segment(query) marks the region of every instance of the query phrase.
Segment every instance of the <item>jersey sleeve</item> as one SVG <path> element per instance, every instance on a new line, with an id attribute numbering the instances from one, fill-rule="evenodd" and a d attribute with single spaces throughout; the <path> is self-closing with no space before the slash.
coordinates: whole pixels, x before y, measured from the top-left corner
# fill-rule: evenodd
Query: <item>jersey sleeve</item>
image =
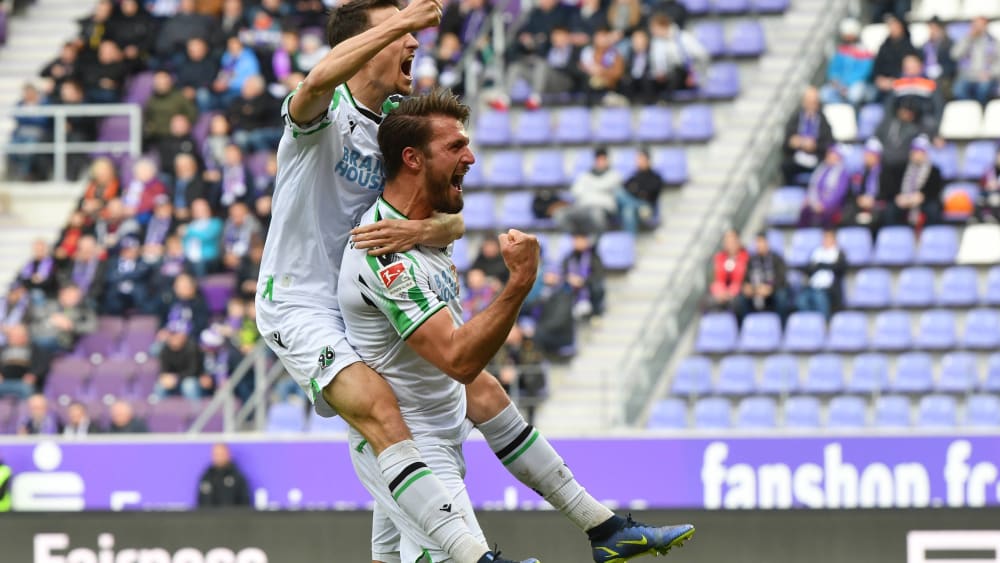
<path id="1" fill-rule="evenodd" d="M 430 277 L 417 260 L 409 253 L 392 256 L 388 259 L 370 256 L 364 256 L 365 264 L 361 269 L 362 293 L 366 295 L 385 316 L 401 338 L 405 340 L 427 320 L 447 305 L 444 301 L 440 300 L 430 287 Z"/>
<path id="2" fill-rule="evenodd" d="M 336 126 L 336 108 L 339 96 L 339 90 L 335 92 L 333 100 L 324 116 L 310 124 L 298 124 L 290 117 L 290 107 L 291 101 L 298 91 L 298 87 L 284 99 L 281 108 L 281 114 L 286 136 L 290 136 L 295 141 L 301 143 L 316 143 L 325 138 L 331 139 L 338 145 L 342 144 Z"/>

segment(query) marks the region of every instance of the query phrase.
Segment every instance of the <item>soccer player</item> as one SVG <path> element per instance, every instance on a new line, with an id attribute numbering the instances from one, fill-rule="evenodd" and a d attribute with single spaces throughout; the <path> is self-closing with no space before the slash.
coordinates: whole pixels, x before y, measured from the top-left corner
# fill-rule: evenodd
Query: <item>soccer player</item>
<path id="1" fill-rule="evenodd" d="M 441 8 L 439 0 L 414 0 L 401 11 L 393 0 L 351 0 L 332 10 L 327 28 L 331 50 L 281 106 L 285 128 L 278 152 L 278 174 L 257 296 L 257 324 L 267 343 L 299 385 L 306 389 L 319 415 L 340 415 L 363 436 L 376 455 L 381 473 L 399 508 L 460 563 L 490 557 L 459 515 L 436 509 L 448 502 L 449 491 L 431 471 L 416 481 L 402 479 L 423 463 L 388 382 L 364 363 L 347 342 L 335 291 L 340 263 L 351 225 L 376 199 L 384 184 L 383 162 L 375 140 L 388 96 L 411 91 L 412 57 L 418 45 L 411 33 L 439 23 Z M 645 553 L 666 549 L 674 538 L 614 515 L 588 494 L 543 437 L 525 422 L 494 377 L 467 373 L 467 417 L 477 426 L 509 471 L 589 534 L 597 561 L 606 561 L 606 552 Z M 354 232 L 355 245 L 380 254 L 407 251 L 417 244 L 443 248 L 463 233 L 459 216 L 434 216 L 420 221 L 382 220 Z M 642 543 L 623 548 L 620 541 L 638 541 Z"/>

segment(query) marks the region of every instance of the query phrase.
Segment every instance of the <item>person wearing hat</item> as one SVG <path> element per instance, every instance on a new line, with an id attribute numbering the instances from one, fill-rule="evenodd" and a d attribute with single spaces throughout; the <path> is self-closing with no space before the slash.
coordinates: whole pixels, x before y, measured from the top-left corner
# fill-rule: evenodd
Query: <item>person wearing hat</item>
<path id="1" fill-rule="evenodd" d="M 909 162 L 904 171 L 901 183 L 890 186 L 883 184 L 884 192 L 881 198 L 886 204 L 883 225 L 908 225 L 935 224 L 941 221 L 942 206 L 940 200 L 943 188 L 943 181 L 940 171 L 931 161 L 928 153 L 931 145 L 928 137 L 920 136 L 915 139 L 911 146 Z"/>
<path id="2" fill-rule="evenodd" d="M 872 137 L 864 144 L 863 161 L 863 170 L 852 177 L 851 185 L 843 215 L 843 224 L 874 227 L 877 210 L 876 205 L 876 199 L 879 194 L 882 171 L 882 146 L 877 138 Z"/>
<path id="3" fill-rule="evenodd" d="M 951 55 L 958 63 L 958 75 L 953 88 L 954 97 L 960 100 L 975 99 L 985 106 L 997 93 L 997 86 L 1000 79 L 1000 56 L 997 41 L 988 31 L 989 20 L 985 17 L 977 17 L 972 21 L 969 31 L 952 49 Z"/>
<path id="4" fill-rule="evenodd" d="M 889 14 L 885 20 L 889 31 L 889 35 L 881 46 L 875 58 L 873 72 L 875 85 L 878 91 L 877 99 L 884 99 L 891 92 L 893 81 L 902 75 L 902 63 L 905 56 L 919 53 L 912 44 L 907 26 L 900 16 Z"/>
<path id="5" fill-rule="evenodd" d="M 820 227 L 831 228 L 839 221 L 843 204 L 850 185 L 850 176 L 843 163 L 843 155 L 838 145 L 834 145 L 829 148 L 823 161 L 811 175 L 805 199 L 800 213 L 799 226 L 804 227 Z"/>
<path id="6" fill-rule="evenodd" d="M 874 66 L 874 56 L 859 40 L 861 26 L 859 22 L 851 17 L 841 21 L 839 28 L 841 42 L 829 63 L 827 73 L 827 83 L 822 86 L 820 92 L 822 102 L 826 104 L 837 103 L 849 103 L 857 107 L 874 99 L 876 90 L 871 82 L 872 71 Z"/>
<path id="7" fill-rule="evenodd" d="M 118 247 L 118 255 L 109 262 L 104 280 L 103 305 L 101 312 L 108 315 L 121 315 L 130 310 L 135 309 L 143 313 L 150 314 L 155 311 L 155 302 L 150 297 L 150 288 L 152 271 L 148 264 L 140 258 L 140 245 L 138 237 L 126 236 L 121 241 Z"/>

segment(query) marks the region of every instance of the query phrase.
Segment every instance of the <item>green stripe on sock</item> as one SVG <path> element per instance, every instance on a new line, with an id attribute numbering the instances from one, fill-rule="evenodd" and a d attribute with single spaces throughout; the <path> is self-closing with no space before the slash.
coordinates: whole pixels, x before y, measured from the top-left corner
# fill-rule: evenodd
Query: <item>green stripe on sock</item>
<path id="1" fill-rule="evenodd" d="M 399 488 L 393 495 L 393 500 L 398 500 L 399 496 L 411 485 L 417 480 L 423 477 L 431 474 L 431 470 L 426 469 L 414 475 Z"/>
<path id="2" fill-rule="evenodd" d="M 536 441 L 539 436 L 539 432 L 536 430 L 522 447 L 511 456 L 502 462 L 504 466 L 506 466 L 512 463 L 519 457 Z"/>

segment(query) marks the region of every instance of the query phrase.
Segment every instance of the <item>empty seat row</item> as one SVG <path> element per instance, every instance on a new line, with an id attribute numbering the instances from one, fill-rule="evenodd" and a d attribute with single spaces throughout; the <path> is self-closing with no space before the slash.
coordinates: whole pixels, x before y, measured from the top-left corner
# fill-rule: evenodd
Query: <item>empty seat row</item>
<path id="1" fill-rule="evenodd" d="M 935 376 L 935 364 L 930 355 L 920 352 L 908 352 L 898 356 L 893 370 L 886 355 L 873 353 L 861 354 L 849 361 L 837 354 L 819 354 L 811 356 L 804 363 L 797 357 L 786 354 L 768 356 L 763 361 L 759 377 L 755 358 L 743 355 L 726 356 L 718 364 L 718 372 L 713 378 L 713 364 L 707 357 L 695 356 L 685 358 L 678 366 L 671 383 L 671 393 L 682 396 L 714 394 L 720 395 L 786 394 L 799 392 L 813 394 L 857 393 L 866 394 L 890 391 L 901 393 L 923 393 L 933 391 L 952 393 L 966 393 L 977 389 L 987 392 L 1000 391 L 1000 354 L 992 354 L 987 361 L 985 377 L 981 376 L 976 356 L 968 353 L 950 353 L 942 356 Z"/>
<path id="2" fill-rule="evenodd" d="M 51 400 L 60 403 L 65 403 L 78 398 L 89 398 L 102 399 L 108 397 L 121 398 L 125 397 L 146 398 L 151 395 L 160 374 L 159 362 L 154 359 L 140 364 L 129 358 L 109 358 L 99 365 L 94 367 L 88 360 L 70 356 L 58 359 L 53 363 L 45 382 L 44 393 Z"/>
<path id="3" fill-rule="evenodd" d="M 633 266 L 636 259 L 635 237 L 629 233 L 616 231 L 606 233 L 598 240 L 597 251 L 605 268 L 612 270 L 627 270 Z M 567 234 L 551 234 L 539 236 L 542 249 L 542 259 L 546 268 L 558 270 L 563 260 L 572 250 L 571 236 Z M 452 258 L 459 272 L 467 272 L 475 259 L 475 249 L 470 248 L 467 236 L 455 241 L 452 253 Z M 466 207 L 463 213 L 467 229 L 483 228 L 482 219 L 475 216 L 480 212 L 474 210 L 472 216 L 474 222 L 470 223 L 468 195 L 466 195 Z M 505 227 L 524 227 L 528 225 L 514 221 L 499 223 Z"/>
<path id="4" fill-rule="evenodd" d="M 907 265 L 912 263 L 934 265 L 947 265 L 955 262 L 959 252 L 959 228 L 947 225 L 928 226 L 923 230 L 918 243 L 912 228 L 905 226 L 893 226 L 880 229 L 873 245 L 871 231 L 863 227 L 842 227 L 837 232 L 838 244 L 844 252 L 849 265 L 855 266 L 870 264 L 893 266 Z M 776 244 L 775 250 L 783 255 L 787 264 L 794 267 L 807 265 L 814 250 L 821 246 L 823 232 L 817 228 L 800 228 L 792 232 L 786 250 Z M 784 237 L 779 234 L 769 234 L 769 241 L 784 244 Z"/>
<path id="5" fill-rule="evenodd" d="M 682 0 L 690 15 L 700 16 L 710 13 L 721 15 L 729 15 L 746 13 L 769 14 L 785 12 L 789 5 L 789 0 Z"/>
<path id="6" fill-rule="evenodd" d="M 993 268 L 987 273 L 985 291 L 980 291 L 979 274 L 975 268 L 966 266 L 948 267 L 941 272 L 939 284 L 934 269 L 918 266 L 901 269 L 894 289 L 892 275 L 888 270 L 880 268 L 864 268 L 857 271 L 852 288 L 848 295 L 848 305 L 853 308 L 884 308 L 892 306 L 901 307 L 926 308 L 934 305 L 948 307 L 969 307 L 981 303 L 995 306 L 1000 304 L 1000 267 Z"/>

